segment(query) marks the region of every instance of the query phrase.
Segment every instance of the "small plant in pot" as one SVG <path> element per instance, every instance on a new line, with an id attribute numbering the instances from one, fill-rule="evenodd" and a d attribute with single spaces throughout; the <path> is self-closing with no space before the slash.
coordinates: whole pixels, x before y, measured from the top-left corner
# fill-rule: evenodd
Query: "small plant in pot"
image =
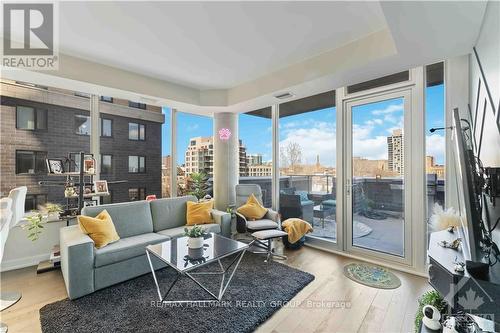
<path id="1" fill-rule="evenodd" d="M 47 221 L 55 221 L 59 220 L 60 214 L 63 210 L 61 206 L 61 205 L 53 203 L 47 203 L 43 206 L 42 210 L 47 214 Z"/>
<path id="2" fill-rule="evenodd" d="M 205 233 L 206 233 L 205 229 L 197 225 L 194 225 L 191 229 L 187 228 L 184 229 L 185 234 L 188 238 L 188 247 L 192 249 L 194 249 L 203 247 L 204 237 Z"/>

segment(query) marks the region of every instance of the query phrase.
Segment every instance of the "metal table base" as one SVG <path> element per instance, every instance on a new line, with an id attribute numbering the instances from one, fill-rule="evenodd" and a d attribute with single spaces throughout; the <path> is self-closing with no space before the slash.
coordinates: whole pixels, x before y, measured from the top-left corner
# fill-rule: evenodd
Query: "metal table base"
<path id="1" fill-rule="evenodd" d="M 217 260 L 220 267 L 221 271 L 194 272 L 190 271 L 186 271 L 182 272 L 175 269 L 177 276 L 167 289 L 166 293 L 162 296 L 158 281 L 151 259 L 149 251 L 146 250 L 148 260 L 156 287 L 159 299 L 164 304 L 194 303 L 199 302 L 207 302 L 220 301 L 225 293 L 244 255 L 246 250 L 244 250 L 237 254 L 230 264 L 225 269 L 221 262 L 221 258 Z M 166 300 L 167 297 L 181 276 L 186 276 L 197 284 L 201 288 L 212 297 L 212 299 L 198 300 Z M 222 275 L 218 296 L 211 291 L 192 275 Z M 231 268 L 236 263 L 226 282 L 226 275 Z M 203 267 L 206 265 L 202 265 L 194 268 L 195 269 Z"/>

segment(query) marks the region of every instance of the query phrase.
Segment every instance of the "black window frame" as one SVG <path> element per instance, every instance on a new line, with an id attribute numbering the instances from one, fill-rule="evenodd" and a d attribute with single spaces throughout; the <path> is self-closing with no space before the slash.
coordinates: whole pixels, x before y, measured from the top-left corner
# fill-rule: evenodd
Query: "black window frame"
<path id="1" fill-rule="evenodd" d="M 75 96 L 85 98 L 90 99 L 90 94 L 82 92 L 74 92 L 74 94 Z"/>
<path id="2" fill-rule="evenodd" d="M 20 130 L 29 131 L 47 131 L 48 129 L 48 109 L 43 108 L 39 108 L 31 106 L 23 105 L 16 105 L 16 129 Z M 34 120 L 34 128 L 32 129 L 19 127 L 18 115 L 20 107 L 33 109 Z M 38 122 L 39 112 L 41 112 L 45 113 L 45 126 L 46 127 L 42 128 L 38 126 Z"/>
<path id="3" fill-rule="evenodd" d="M 129 187 L 128 190 L 128 197 L 129 201 L 138 201 L 145 200 L 146 196 L 146 187 Z M 131 199 L 130 192 L 132 190 L 136 190 L 137 192 L 137 196 L 138 198 L 134 200 Z M 142 193 L 142 199 L 141 196 L 141 191 Z"/>
<path id="4" fill-rule="evenodd" d="M 100 137 L 105 138 L 112 138 L 113 136 L 113 119 L 100 117 Z M 109 135 L 103 135 L 104 122 L 105 120 L 110 122 L 110 130 L 111 134 Z"/>
<path id="5" fill-rule="evenodd" d="M 104 175 L 112 174 L 113 172 L 112 167 L 113 169 L 113 155 L 111 154 L 101 154 L 101 164 L 100 168 L 101 174 L 106 174 Z M 108 156 L 110 157 L 110 161 L 109 172 L 105 172 L 104 169 L 103 164 L 104 166 L 103 160 L 104 162 L 104 156 Z"/>
<path id="6" fill-rule="evenodd" d="M 113 97 L 107 96 L 100 96 L 100 101 L 109 103 L 113 103 L 114 102 Z"/>
<path id="7" fill-rule="evenodd" d="M 137 108 L 140 109 L 145 110 L 147 109 L 147 105 L 144 103 L 136 102 L 132 101 L 128 101 L 128 106 L 133 108 Z"/>
<path id="8" fill-rule="evenodd" d="M 25 212 L 27 212 L 38 209 L 38 206 L 45 204 L 48 202 L 48 195 L 45 193 L 28 193 L 30 194 L 26 194 L 25 203 L 25 207 L 24 205 Z M 31 201 L 33 204 L 28 205 Z M 39 197 L 43 197 L 42 201 Z M 30 209 L 29 208 L 30 206 L 34 207 Z"/>
<path id="9" fill-rule="evenodd" d="M 128 139 L 131 141 L 146 141 L 146 124 L 135 122 L 129 122 L 128 125 Z M 131 135 L 130 126 L 132 124 L 137 125 L 138 128 L 137 133 L 138 134 L 137 139 L 133 138 L 132 139 L 130 133 Z M 143 131 L 144 135 L 142 139 L 141 137 L 141 127 L 143 128 Z"/>
<path id="10" fill-rule="evenodd" d="M 146 172 L 146 156 L 142 155 L 128 155 L 127 164 L 128 162 L 128 173 L 131 174 L 145 174 Z M 137 159 L 138 171 L 136 172 L 130 171 L 130 158 L 132 157 L 136 157 Z M 142 172 L 140 171 L 141 167 L 140 163 L 141 157 L 144 159 L 143 171 Z"/>
<path id="11" fill-rule="evenodd" d="M 90 115 L 76 114 L 74 114 L 74 133 L 75 135 L 84 136 L 90 136 L 91 134 L 91 120 Z M 76 118 L 78 118 L 79 117 L 84 117 L 88 118 L 89 122 L 89 132 L 88 134 L 82 133 L 78 133 L 77 131 L 76 122 Z"/>
<path id="12" fill-rule="evenodd" d="M 18 175 L 31 175 L 42 174 L 47 173 L 46 161 L 48 152 L 44 151 L 39 151 L 20 149 L 15 151 L 15 174 Z M 19 168 L 20 168 L 18 161 L 18 154 L 20 153 L 31 153 L 32 155 L 32 163 L 34 172 L 33 173 L 27 172 L 20 172 Z M 37 169 L 37 154 L 42 154 L 41 158 L 39 155 L 39 157 L 41 161 L 38 161 L 40 163 L 44 166 Z"/>

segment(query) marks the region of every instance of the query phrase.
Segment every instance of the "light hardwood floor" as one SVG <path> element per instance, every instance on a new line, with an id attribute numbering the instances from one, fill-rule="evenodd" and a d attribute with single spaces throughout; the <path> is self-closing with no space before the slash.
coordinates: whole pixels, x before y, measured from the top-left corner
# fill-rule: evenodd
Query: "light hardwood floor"
<path id="1" fill-rule="evenodd" d="M 292 304 L 279 310 L 268 320 L 258 328 L 257 332 L 384 332 L 413 332 L 413 322 L 419 296 L 430 288 L 426 279 L 405 273 L 395 272 L 401 280 L 402 286 L 394 290 L 384 290 L 372 288 L 358 284 L 346 278 L 343 274 L 344 265 L 355 260 L 312 248 L 306 247 L 298 251 L 287 251 L 289 265 L 314 274 L 316 278 L 294 298 Z M 17 290 L 23 293 L 21 301 L 1 313 L 1 320 L 9 325 L 9 332 L 40 332 L 39 309 L 47 304 L 67 297 L 62 277 L 60 271 L 54 271 L 37 275 L 34 267 L 7 272 L 1 275 L 1 290 Z M 343 302 L 347 303 L 345 307 L 341 306 Z"/>

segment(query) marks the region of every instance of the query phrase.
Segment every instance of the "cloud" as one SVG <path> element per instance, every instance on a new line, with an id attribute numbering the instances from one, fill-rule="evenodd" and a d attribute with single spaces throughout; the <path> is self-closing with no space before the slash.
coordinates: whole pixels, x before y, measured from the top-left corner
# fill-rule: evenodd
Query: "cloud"
<path id="1" fill-rule="evenodd" d="M 370 112 L 374 115 L 384 115 L 391 114 L 397 112 L 403 111 L 404 109 L 404 107 L 402 103 L 400 104 L 393 104 L 389 105 L 383 109 L 377 109 Z"/>
<path id="2" fill-rule="evenodd" d="M 187 126 L 186 130 L 191 132 L 192 131 L 196 130 L 200 127 L 199 126 L 198 124 L 191 124 Z"/>
<path id="3" fill-rule="evenodd" d="M 302 149 L 302 163 L 313 164 L 315 163 L 317 155 L 319 155 L 321 164 L 327 166 L 334 166 L 336 158 L 336 131 L 334 123 L 320 122 L 313 122 L 311 127 L 302 127 L 291 130 L 281 131 L 284 138 L 280 142 L 280 147 L 286 147 L 291 142 L 298 143 Z"/>
<path id="4" fill-rule="evenodd" d="M 387 136 L 376 136 L 374 137 L 361 139 L 357 138 L 353 138 L 353 157 L 361 157 L 374 160 L 381 159 L 388 159 L 387 142 Z"/>
<path id="5" fill-rule="evenodd" d="M 444 162 L 445 158 L 445 140 L 444 136 L 436 134 L 434 134 L 426 136 L 426 155 L 429 156 L 434 156 L 435 158 L 435 163 L 439 164 Z"/>

